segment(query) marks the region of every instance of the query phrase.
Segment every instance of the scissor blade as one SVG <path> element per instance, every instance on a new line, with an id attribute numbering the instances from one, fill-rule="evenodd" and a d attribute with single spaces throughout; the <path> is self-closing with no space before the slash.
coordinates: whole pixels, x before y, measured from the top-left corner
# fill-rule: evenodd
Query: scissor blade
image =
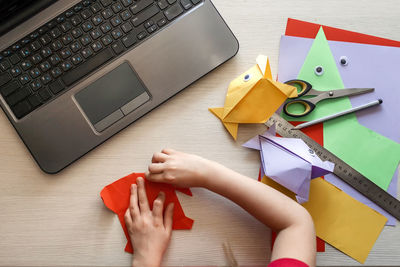
<path id="1" fill-rule="evenodd" d="M 331 98 L 337 98 L 347 96 L 357 95 L 366 93 L 374 91 L 374 88 L 345 88 L 347 89 L 343 89 L 327 91 L 325 92 L 328 93 L 328 97 Z"/>

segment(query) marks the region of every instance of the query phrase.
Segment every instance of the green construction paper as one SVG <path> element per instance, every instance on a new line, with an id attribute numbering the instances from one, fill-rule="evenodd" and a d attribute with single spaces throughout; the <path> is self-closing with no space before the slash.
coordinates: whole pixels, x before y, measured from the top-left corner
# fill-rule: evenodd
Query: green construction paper
<path id="1" fill-rule="evenodd" d="M 359 124 L 355 114 L 353 113 L 325 122 L 323 127 L 324 147 L 330 151 L 383 189 L 387 189 L 399 162 L 400 156 L 400 144 L 393 141 Z M 312 84 L 314 89 L 323 91 L 344 88 L 343 83 L 324 33 L 321 27 L 316 37 L 297 78 L 307 81 Z M 295 118 L 287 116 L 283 114 L 284 118 L 290 121 L 308 121 L 332 114 L 351 108 L 351 103 L 348 97 L 343 98 L 327 100 L 318 103 L 314 111 L 308 115 L 300 118 Z M 324 70 L 323 75 L 317 76 L 314 71 L 316 66 L 322 66 Z"/>

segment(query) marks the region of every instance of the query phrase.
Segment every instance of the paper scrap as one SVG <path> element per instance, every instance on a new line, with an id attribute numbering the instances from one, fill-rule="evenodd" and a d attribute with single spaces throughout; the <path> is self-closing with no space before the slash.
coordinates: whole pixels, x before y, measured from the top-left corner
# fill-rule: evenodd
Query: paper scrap
<path id="1" fill-rule="evenodd" d="M 369 253 L 380 234 L 387 220 L 384 216 L 358 201 L 354 199 L 336 187 L 321 178 L 316 178 L 311 181 L 310 193 L 308 202 L 301 205 L 308 210 L 313 219 L 317 236 L 336 248 L 353 258 L 359 262 L 364 263 Z M 281 192 L 293 198 L 294 194 L 286 189 Z M 269 185 L 280 191 L 283 189 L 273 186 L 270 182 Z"/>
<path id="2" fill-rule="evenodd" d="M 367 85 L 373 85 L 375 91 L 371 93 L 355 96 L 350 99 L 353 107 L 377 98 L 385 99 L 385 104 L 377 109 L 359 112 L 355 113 L 360 124 L 399 143 L 400 139 L 400 124 L 391 122 L 394 118 L 390 114 L 399 114 L 400 106 L 396 103 L 396 99 L 400 98 L 400 91 L 392 89 L 392 81 L 397 79 L 397 73 L 388 70 L 397 68 L 400 61 L 400 48 L 400 42 L 344 30 L 293 19 L 288 19 L 286 34 L 291 36 L 283 36 L 281 41 L 279 61 L 279 77 L 284 81 L 296 76 L 302 65 L 312 44 L 313 40 L 307 38 L 314 38 L 322 26 L 328 40 L 340 40 L 345 42 L 329 41 L 329 45 L 343 81 L 345 87 L 354 87 Z M 351 187 L 344 183 L 334 174 L 328 174 L 326 179 L 353 197 L 389 218 L 387 225 L 396 225 L 397 220 L 392 216 Z M 393 196 L 397 196 L 398 171 L 394 174 L 387 192 Z M 346 67 L 341 65 L 338 59 L 344 55 L 349 59 L 349 63 Z M 379 79 L 374 75 L 379 72 Z M 303 38 L 292 37 L 292 36 L 307 37 Z M 311 132 L 316 130 L 309 127 Z M 380 71 L 385 68 L 388 71 Z M 378 64 L 368 64 L 374 62 Z"/>
<path id="3" fill-rule="evenodd" d="M 260 150 L 263 173 L 295 194 L 299 203 L 305 203 L 308 199 L 310 184 L 310 180 L 332 172 L 334 168 L 334 164 L 330 162 L 321 160 L 301 139 L 276 137 L 267 131 L 262 135 L 258 135 L 247 142 L 242 146 L 254 149 Z"/>
<path id="4" fill-rule="evenodd" d="M 327 149 L 343 160 L 348 164 L 385 190 L 387 189 L 399 162 L 400 156 L 400 144 L 397 143 L 359 124 L 355 114 L 349 114 L 324 123 L 324 144 Z M 332 89 L 344 88 L 341 78 L 334 59 L 330 50 L 329 45 L 321 28 L 317 36 L 312 45 L 310 50 L 297 78 L 306 80 L 312 84 L 315 89 L 324 91 Z M 310 114 L 300 119 L 304 120 L 311 120 L 347 109 L 351 108 L 351 104 L 348 98 L 332 99 L 319 103 L 316 109 Z M 316 65 L 323 66 L 325 71 L 323 75 L 319 76 L 314 74 L 314 69 Z M 295 118 L 282 116 L 289 120 L 296 120 Z"/>
<path id="5" fill-rule="evenodd" d="M 225 127 L 236 141 L 239 123 L 263 123 L 268 120 L 271 115 L 279 108 L 288 97 L 293 97 L 297 96 L 297 90 L 295 87 L 274 81 L 272 77 L 269 61 L 267 56 L 259 55 L 256 60 L 257 64 L 231 82 L 229 86 L 225 101 L 224 107 L 220 108 L 209 108 L 210 111 L 221 120 Z"/>
<path id="6" fill-rule="evenodd" d="M 145 173 L 133 173 L 116 181 L 104 187 L 100 194 L 101 197 L 105 205 L 111 210 L 118 215 L 118 217 L 127 239 L 127 243 L 125 249 L 126 252 L 133 253 L 132 244 L 125 224 L 124 215 L 129 206 L 131 185 L 136 183 L 136 179 L 139 177 L 145 177 Z M 194 221 L 186 216 L 175 193 L 175 189 L 191 196 L 192 194 L 190 189 L 185 189 L 175 188 L 171 185 L 160 183 L 156 183 L 145 180 L 145 187 L 150 207 L 152 210 L 153 203 L 161 190 L 166 195 L 164 209 L 170 202 L 174 203 L 173 222 L 173 230 L 186 230 L 191 229 Z"/>

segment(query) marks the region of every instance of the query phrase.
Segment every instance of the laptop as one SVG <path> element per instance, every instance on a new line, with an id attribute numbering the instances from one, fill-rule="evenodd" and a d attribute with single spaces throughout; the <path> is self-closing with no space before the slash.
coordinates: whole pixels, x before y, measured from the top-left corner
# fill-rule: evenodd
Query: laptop
<path id="1" fill-rule="evenodd" d="M 56 173 L 64 168 L 197 80 L 235 55 L 240 47 L 237 40 L 210 0 L 85 0 L 81 1 L 59 0 L 0 0 L 0 105 L 11 123 L 42 170 L 47 173 Z"/>

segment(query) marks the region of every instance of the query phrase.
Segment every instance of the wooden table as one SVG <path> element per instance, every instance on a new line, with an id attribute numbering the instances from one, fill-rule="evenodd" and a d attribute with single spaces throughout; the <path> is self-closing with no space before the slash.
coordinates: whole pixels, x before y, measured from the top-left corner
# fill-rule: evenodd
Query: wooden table
<path id="1" fill-rule="evenodd" d="M 292 0 L 271 1 L 261 0 L 213 0 L 216 6 L 240 42 L 240 51 L 234 58 L 123 131 L 57 175 L 47 175 L 39 169 L 4 114 L 0 111 L 0 238 L 0 265 L 37 266 L 129 266 L 132 256 L 123 251 L 126 241 L 117 217 L 105 208 L 98 194 L 104 186 L 129 173 L 145 171 L 153 153 L 167 147 L 198 154 L 217 161 L 237 171 L 256 179 L 259 166 L 259 153 L 240 146 L 243 142 L 263 130 L 263 126 L 240 126 L 238 142 L 233 141 L 221 124 L 206 108 L 223 106 L 228 83 L 238 75 L 254 65 L 256 56 L 261 53 L 269 56 L 274 76 L 277 70 L 279 41 L 288 17 L 310 21 L 393 39 L 400 40 L 400 6 L 397 1 Z M 221 243 L 229 241 L 240 265 L 266 265 L 270 256 L 270 231 L 234 204 L 210 192 L 200 189 L 193 189 L 194 197 L 178 194 L 186 214 L 195 220 L 192 231 L 175 231 L 164 261 L 164 266 L 216 266 L 227 265 Z M 367 260 L 365 265 L 400 265 L 400 227 L 385 227 Z M 357 262 L 328 245 L 327 252 L 318 254 L 317 265 L 359 265 Z"/>

